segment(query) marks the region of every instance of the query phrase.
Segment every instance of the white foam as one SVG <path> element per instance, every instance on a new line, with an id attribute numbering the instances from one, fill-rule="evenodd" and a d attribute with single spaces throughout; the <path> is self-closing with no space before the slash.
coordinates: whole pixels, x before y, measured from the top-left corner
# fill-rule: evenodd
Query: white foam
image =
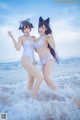
<path id="1" fill-rule="evenodd" d="M 50 120 L 48 119 L 57 120 L 80 120 L 80 108 L 79 104 L 80 98 L 80 74 L 76 67 L 76 69 L 74 69 L 75 65 L 74 67 L 75 64 L 71 64 L 71 68 L 73 65 L 73 69 L 75 70 L 71 70 L 70 66 L 65 65 L 65 72 L 61 71 L 64 67 L 64 65 L 62 63 L 58 68 L 54 68 L 57 70 L 53 72 L 53 78 L 59 87 L 60 88 L 56 91 L 50 90 L 44 80 L 42 83 L 40 87 L 40 89 L 38 93 L 37 100 L 33 101 L 31 98 L 32 93 L 30 93 L 27 89 L 28 80 L 27 79 L 27 75 L 25 71 L 22 68 L 18 69 L 18 71 L 14 69 L 9 71 L 1 71 L 0 73 L 0 77 L 1 81 L 5 81 L 0 83 L 0 113 L 7 113 L 7 116 L 8 120 Z M 39 69 L 41 72 L 41 67 Z M 78 66 L 77 64 L 76 62 L 76 66 Z"/>

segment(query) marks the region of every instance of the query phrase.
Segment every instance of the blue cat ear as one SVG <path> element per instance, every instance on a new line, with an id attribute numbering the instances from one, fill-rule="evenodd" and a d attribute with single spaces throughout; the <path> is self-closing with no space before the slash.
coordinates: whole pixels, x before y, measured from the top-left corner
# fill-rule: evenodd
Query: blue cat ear
<path id="1" fill-rule="evenodd" d="M 19 29 L 19 30 L 23 28 L 22 27 L 20 24 Z"/>
<path id="2" fill-rule="evenodd" d="M 22 22 L 24 21 L 19 21 L 20 24 L 19 29 L 19 30 L 22 29 Z"/>
<path id="3" fill-rule="evenodd" d="M 30 18 L 29 18 L 24 21 L 26 21 L 30 22 Z"/>
<path id="4" fill-rule="evenodd" d="M 30 18 L 27 18 L 29 19 L 19 21 L 20 25 L 21 24 L 26 21 L 29 22 L 30 22 Z"/>
<path id="5" fill-rule="evenodd" d="M 50 18 L 49 17 L 44 21 L 48 24 L 49 24 Z"/>
<path id="6" fill-rule="evenodd" d="M 42 22 L 43 20 L 43 18 L 41 17 L 39 17 L 39 22 Z"/>
<path id="7" fill-rule="evenodd" d="M 33 24 L 31 22 L 31 27 L 34 28 Z"/>

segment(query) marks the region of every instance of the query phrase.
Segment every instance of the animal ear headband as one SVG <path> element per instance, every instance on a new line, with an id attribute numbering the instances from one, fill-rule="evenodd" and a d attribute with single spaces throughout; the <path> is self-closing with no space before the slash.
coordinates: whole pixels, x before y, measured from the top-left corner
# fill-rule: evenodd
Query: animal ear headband
<path id="1" fill-rule="evenodd" d="M 39 17 L 39 23 L 43 22 L 43 21 L 47 23 L 48 24 L 49 24 L 50 18 L 49 17 L 45 20 L 44 21 L 42 17 Z"/>
<path id="2" fill-rule="evenodd" d="M 20 25 L 19 30 L 23 28 L 26 24 L 30 24 L 30 25 L 32 29 L 33 27 L 32 23 L 30 23 L 30 19 L 29 18 L 23 21 L 20 21 Z"/>
<path id="3" fill-rule="evenodd" d="M 29 17 L 28 19 L 20 21 L 18 22 L 21 24 L 23 24 L 23 22 L 30 22 L 30 21 Z"/>

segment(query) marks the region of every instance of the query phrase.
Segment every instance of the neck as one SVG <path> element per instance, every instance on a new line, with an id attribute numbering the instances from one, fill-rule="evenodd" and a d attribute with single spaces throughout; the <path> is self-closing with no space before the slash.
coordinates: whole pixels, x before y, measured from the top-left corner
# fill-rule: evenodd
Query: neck
<path id="1" fill-rule="evenodd" d="M 28 33 L 24 33 L 24 36 L 29 37 L 31 35 Z"/>
<path id="2" fill-rule="evenodd" d="M 46 35 L 45 32 L 44 34 L 40 34 L 41 37 Z"/>

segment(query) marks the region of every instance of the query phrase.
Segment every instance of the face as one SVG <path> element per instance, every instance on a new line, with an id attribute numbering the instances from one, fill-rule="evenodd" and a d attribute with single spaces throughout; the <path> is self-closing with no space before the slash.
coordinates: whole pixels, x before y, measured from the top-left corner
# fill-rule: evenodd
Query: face
<path id="1" fill-rule="evenodd" d="M 40 35 L 46 34 L 45 33 L 47 29 L 44 24 L 43 26 L 39 27 L 39 30 L 38 28 Z"/>
<path id="2" fill-rule="evenodd" d="M 29 34 L 31 30 L 29 26 L 25 27 L 27 26 L 24 26 L 24 31 L 23 29 L 24 33 L 24 34 L 28 35 Z"/>

